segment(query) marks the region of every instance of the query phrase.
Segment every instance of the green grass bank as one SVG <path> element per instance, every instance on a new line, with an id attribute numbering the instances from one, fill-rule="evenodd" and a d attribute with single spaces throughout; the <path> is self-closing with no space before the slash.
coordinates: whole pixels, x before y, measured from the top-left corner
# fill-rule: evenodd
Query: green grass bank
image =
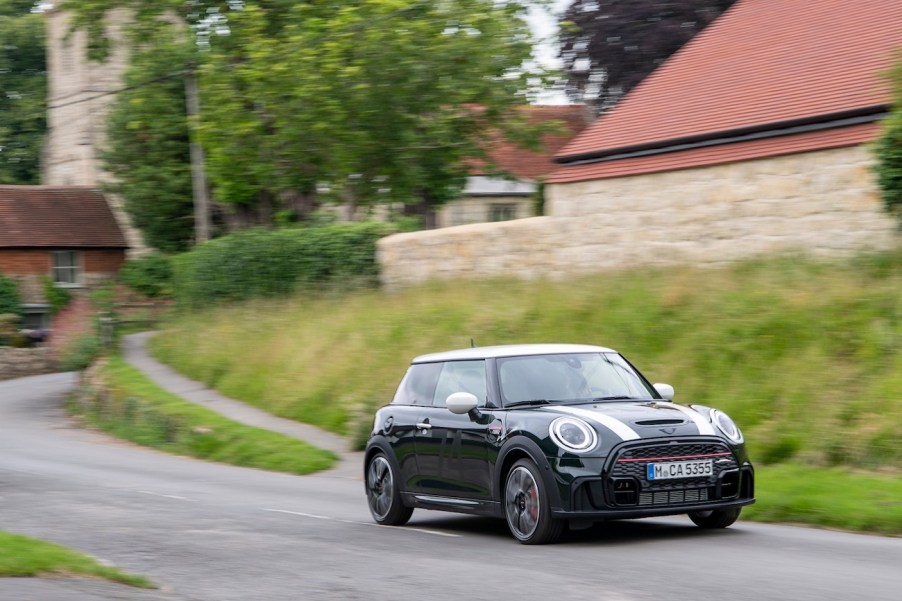
<path id="1" fill-rule="evenodd" d="M 54 575 L 59 576 L 84 576 L 104 579 L 142 588 L 153 588 L 152 584 L 144 577 L 126 573 L 114 567 L 105 565 L 86 555 L 56 544 L 20 535 L 0 531 L 0 577 L 28 577 Z"/>
<path id="2" fill-rule="evenodd" d="M 337 459 L 334 453 L 314 447 L 308 443 L 274 432 L 237 423 L 210 410 L 187 402 L 163 390 L 117 355 L 97 363 L 87 374 L 78 396 L 69 403 L 70 411 L 84 417 L 91 425 L 124 439 L 172 453 L 241 466 L 299 474 L 313 473 L 331 467 Z"/>
<path id="3" fill-rule="evenodd" d="M 730 413 L 743 429 L 753 458 L 761 471 L 759 503 L 749 516 L 902 533 L 902 506 L 875 493 L 872 518 L 857 526 L 852 519 L 832 519 L 834 500 L 814 512 L 804 506 L 814 495 L 792 496 L 793 486 L 856 487 L 890 490 L 902 470 L 902 308 L 902 252 L 827 262 L 796 256 L 769 257 L 715 269 L 646 269 L 552 281 L 497 280 L 439 283 L 396 292 L 362 290 L 348 294 L 298 295 L 282 299 L 251 302 L 178 316 L 151 344 L 156 355 L 182 372 L 232 396 L 282 416 L 310 423 L 364 441 L 373 409 L 389 400 L 410 358 L 420 353 L 469 346 L 471 338 L 479 345 L 551 341 L 599 344 L 619 349 L 653 381 L 673 383 L 677 401 L 714 405 Z M 873 480 L 855 480 L 860 471 Z"/>

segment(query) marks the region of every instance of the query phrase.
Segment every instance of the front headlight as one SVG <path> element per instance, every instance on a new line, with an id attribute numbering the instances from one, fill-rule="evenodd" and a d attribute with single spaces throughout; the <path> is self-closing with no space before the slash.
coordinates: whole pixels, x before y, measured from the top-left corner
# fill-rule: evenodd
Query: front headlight
<path id="1" fill-rule="evenodd" d="M 575 453 L 584 453 L 590 451 L 596 446 L 598 439 L 595 429 L 583 420 L 572 417 L 559 417 L 552 422 L 549 427 L 549 435 L 556 444 L 563 449 Z"/>
<path id="2" fill-rule="evenodd" d="M 710 419 L 721 432 L 729 439 L 737 443 L 743 442 L 743 436 L 740 430 L 733 420 L 726 414 L 716 409 L 712 409 L 710 412 Z"/>

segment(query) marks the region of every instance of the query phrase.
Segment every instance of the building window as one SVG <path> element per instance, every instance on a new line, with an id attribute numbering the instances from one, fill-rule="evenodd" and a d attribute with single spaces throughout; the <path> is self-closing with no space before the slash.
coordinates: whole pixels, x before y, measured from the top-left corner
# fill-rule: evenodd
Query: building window
<path id="1" fill-rule="evenodd" d="M 52 279 L 55 285 L 62 287 L 75 287 L 79 285 L 79 257 L 77 251 L 52 251 Z"/>
<path id="2" fill-rule="evenodd" d="M 489 221 L 495 222 L 515 219 L 516 214 L 516 205 L 507 203 L 495 203 L 490 205 L 489 212 Z"/>
<path id="3" fill-rule="evenodd" d="M 49 328 L 50 322 L 50 306 L 46 304 L 24 304 L 23 309 L 22 328 L 27 331 L 45 330 Z"/>

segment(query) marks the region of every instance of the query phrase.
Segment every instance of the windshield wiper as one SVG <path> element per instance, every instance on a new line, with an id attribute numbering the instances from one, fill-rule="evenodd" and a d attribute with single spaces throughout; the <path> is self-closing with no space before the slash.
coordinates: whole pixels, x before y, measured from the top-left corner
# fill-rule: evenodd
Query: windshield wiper
<path id="1" fill-rule="evenodd" d="M 514 401 L 516 402 L 505 403 L 505 408 L 508 408 L 518 406 L 533 406 L 549 404 L 556 401 L 545 399 L 530 399 L 532 400 Z"/>
<path id="2" fill-rule="evenodd" d="M 611 396 L 599 397 L 591 399 L 593 403 L 594 402 L 614 400 L 632 400 L 636 398 L 631 396 L 621 395 Z"/>

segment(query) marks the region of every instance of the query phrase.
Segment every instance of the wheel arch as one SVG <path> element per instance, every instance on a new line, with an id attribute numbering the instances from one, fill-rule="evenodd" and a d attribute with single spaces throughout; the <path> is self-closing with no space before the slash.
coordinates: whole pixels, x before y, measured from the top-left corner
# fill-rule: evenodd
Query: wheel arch
<path id="1" fill-rule="evenodd" d="M 512 466 L 520 459 L 527 458 L 534 462 L 538 468 L 552 508 L 561 508 L 562 504 L 559 489 L 551 465 L 539 446 L 532 440 L 524 436 L 516 436 L 503 445 L 499 453 L 495 471 L 493 484 L 494 488 L 493 495 L 499 502 L 503 501 L 504 482 Z"/>
<path id="2" fill-rule="evenodd" d="M 371 461 L 375 455 L 381 453 L 385 455 L 392 468 L 394 473 L 400 475 L 401 473 L 400 466 L 387 439 L 381 436 L 372 438 L 368 443 L 364 452 L 364 458 L 362 467 L 363 473 L 364 487 L 366 484 L 367 470 Z M 405 484 L 399 477 L 397 484 L 399 491 L 406 492 Z"/>

